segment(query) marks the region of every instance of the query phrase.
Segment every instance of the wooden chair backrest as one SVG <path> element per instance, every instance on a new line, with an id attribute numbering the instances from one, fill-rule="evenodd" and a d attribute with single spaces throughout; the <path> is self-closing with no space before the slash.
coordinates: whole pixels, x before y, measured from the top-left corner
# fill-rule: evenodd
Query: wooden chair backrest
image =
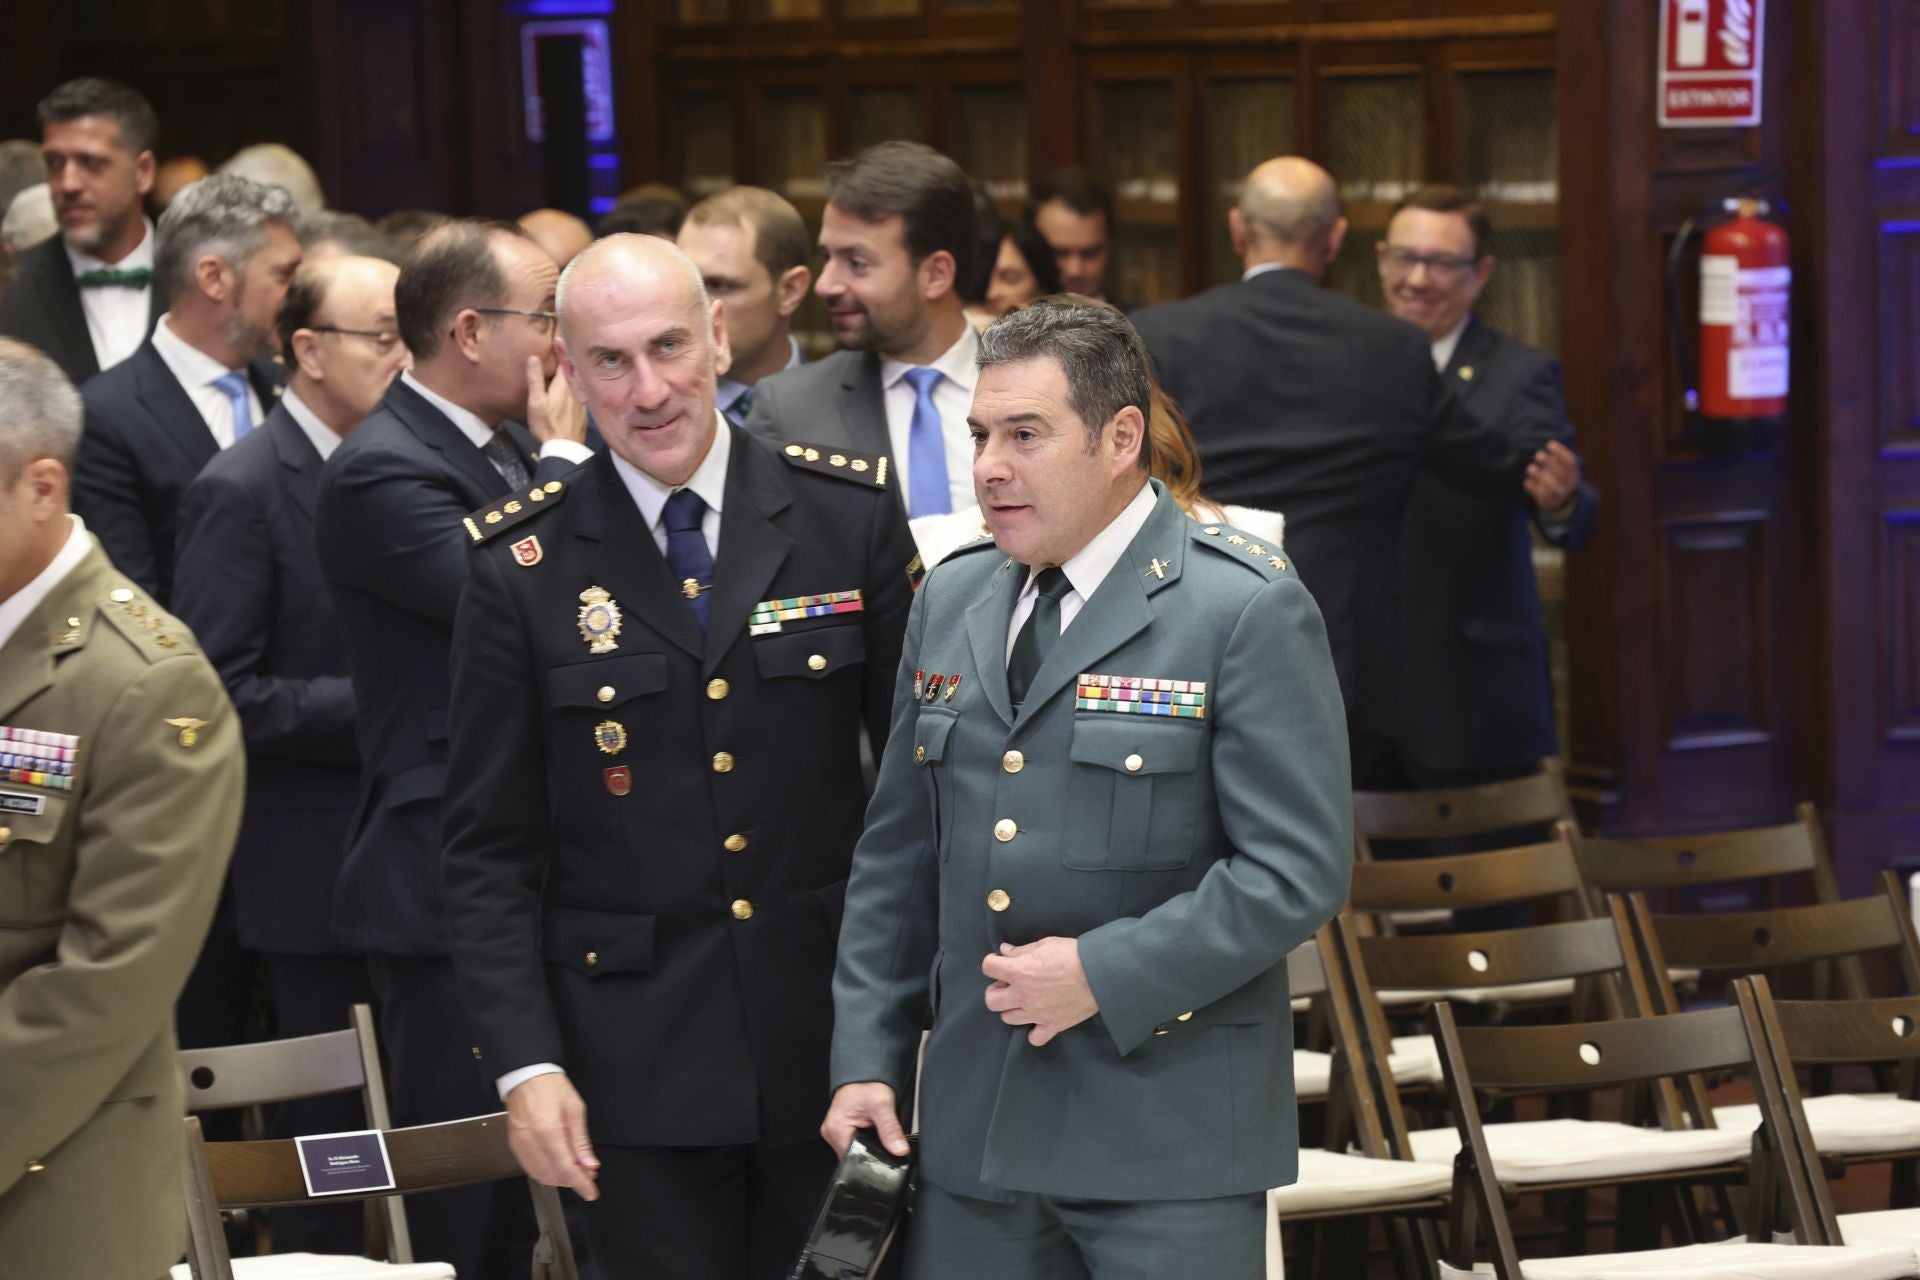
<path id="1" fill-rule="evenodd" d="M 1641 891 L 1691 887 L 1802 874 L 1810 876 L 1816 902 L 1838 902 L 1840 894 L 1814 806 L 1804 802 L 1797 806 L 1795 822 L 1776 826 L 1673 836 L 1633 838 L 1585 838 L 1575 835 L 1575 852 L 1584 877 L 1595 893 Z"/>
<path id="2" fill-rule="evenodd" d="M 1518 779 L 1470 787 L 1405 791 L 1355 791 L 1353 798 L 1359 857 L 1370 858 L 1369 843 L 1374 840 L 1416 841 L 1479 835 L 1531 827 L 1545 827 L 1574 817 L 1558 768 L 1546 763 L 1538 773 Z"/>
<path id="3" fill-rule="evenodd" d="M 371 1010 L 362 1003 L 351 1008 L 349 1026 L 339 1031 L 253 1044 L 178 1050 L 177 1061 L 187 1082 L 187 1105 L 190 1112 L 270 1104 L 310 1097 L 356 1091 L 363 1093 L 369 1127 L 390 1128 Z"/>
<path id="4" fill-rule="evenodd" d="M 1548 842 L 1478 853 L 1355 862 L 1348 900 L 1354 910 L 1376 914 L 1439 909 L 1468 909 L 1549 898 L 1564 898 L 1575 917 L 1592 914 L 1586 888 L 1573 853 L 1571 824 L 1561 822 Z"/>

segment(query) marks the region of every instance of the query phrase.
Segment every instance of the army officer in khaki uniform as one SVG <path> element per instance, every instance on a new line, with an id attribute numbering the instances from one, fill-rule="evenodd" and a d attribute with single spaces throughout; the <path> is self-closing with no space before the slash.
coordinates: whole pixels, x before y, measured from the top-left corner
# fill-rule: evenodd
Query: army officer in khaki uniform
<path id="1" fill-rule="evenodd" d="M 1127 321 L 1107 307 L 1055 298 L 1008 315 L 983 333 L 973 408 L 974 482 L 992 538 L 957 552 L 928 575 L 911 610 L 887 752 L 849 883 L 834 991 L 833 1102 L 822 1132 L 839 1149 L 855 1127 L 874 1123 L 896 1152 L 922 1026 L 932 1020 L 920 1081 L 921 1167 L 906 1269 L 909 1280 L 1208 1277 L 1253 1280 L 1263 1274 L 1264 1191 L 1294 1180 L 1297 1142 L 1285 956 L 1339 908 L 1349 880 L 1351 800 L 1343 708 L 1321 616 L 1284 551 L 1223 525 L 1195 523 L 1149 474 L 1147 357 Z"/>
<path id="2" fill-rule="evenodd" d="M 183 1101 L 171 1011 L 206 932 L 238 829 L 245 758 L 235 717 L 218 678 L 185 629 L 118 573 L 67 504 L 69 473 L 83 418 L 79 396 L 51 361 L 25 344 L 0 338 L 0 1270 L 37 1280 L 157 1280 L 183 1252 L 185 1227 L 180 1190 Z"/>

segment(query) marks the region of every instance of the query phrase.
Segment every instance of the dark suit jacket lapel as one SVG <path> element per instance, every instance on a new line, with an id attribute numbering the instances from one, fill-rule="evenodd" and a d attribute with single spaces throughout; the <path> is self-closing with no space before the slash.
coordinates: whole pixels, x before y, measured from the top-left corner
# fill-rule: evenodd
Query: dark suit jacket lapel
<path id="1" fill-rule="evenodd" d="M 37 249 L 39 256 L 31 280 L 40 300 L 42 313 L 56 340 L 68 353 L 68 361 L 75 369 L 83 371 L 76 384 L 99 370 L 77 285 L 61 237 L 56 234 Z M 19 283 L 26 283 L 25 272 Z"/>
<path id="2" fill-rule="evenodd" d="M 891 450 L 880 373 L 880 357 L 872 352 L 866 352 L 848 363 L 842 377 L 842 393 L 840 409 L 851 449 L 889 457 Z"/>
<path id="3" fill-rule="evenodd" d="M 973 553 L 993 556 L 1001 561 L 982 596 L 966 609 L 965 624 L 978 678 L 989 703 L 1002 720 L 1011 725 L 1014 720 L 1006 671 L 1008 631 L 1014 610 L 1027 578 L 1027 569 L 1000 554 L 997 549 Z"/>
<path id="4" fill-rule="evenodd" d="M 622 608 L 624 627 L 645 626 L 697 659 L 702 655 L 705 641 L 695 616 L 681 596 L 666 561 L 632 497 L 614 467 L 610 454 L 600 454 L 573 474 L 568 501 L 582 512 L 575 525 L 575 536 L 591 544 L 587 557 L 594 583 L 607 591 Z"/>
<path id="5" fill-rule="evenodd" d="M 386 402 L 417 438 L 446 457 L 450 464 L 479 486 L 485 500 L 506 495 L 506 482 L 481 451 L 439 410 L 410 387 L 396 378 L 387 394 Z"/>
<path id="6" fill-rule="evenodd" d="M 265 431 L 281 465 L 280 477 L 284 490 L 310 528 L 313 522 L 322 460 L 304 431 L 284 405 L 278 405 L 268 415 L 260 430 Z"/>
<path id="7" fill-rule="evenodd" d="M 1496 346 L 1495 334 L 1471 314 L 1446 368 L 1446 380 L 1462 398 L 1470 400 L 1474 393 L 1486 382 L 1487 364 Z"/>
<path id="8" fill-rule="evenodd" d="M 164 430 L 165 434 L 192 464 L 195 472 L 220 451 L 218 443 L 198 408 L 149 340 L 130 358 L 141 403 Z"/>
<path id="9" fill-rule="evenodd" d="M 792 550 L 794 541 L 776 525 L 775 517 L 791 503 L 791 494 L 779 463 L 769 458 L 762 447 L 738 428 L 728 426 L 732 439 L 704 655 L 703 674 L 711 675 L 733 644 L 746 642 L 746 621 L 754 604 L 770 597 L 767 589 Z M 845 584 L 823 583 L 804 587 L 809 591 L 841 590 Z"/>

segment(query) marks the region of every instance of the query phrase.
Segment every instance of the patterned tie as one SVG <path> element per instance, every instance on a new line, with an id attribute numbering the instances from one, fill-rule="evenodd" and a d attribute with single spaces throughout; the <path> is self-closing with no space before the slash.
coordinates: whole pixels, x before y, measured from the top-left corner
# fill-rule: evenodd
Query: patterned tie
<path id="1" fill-rule="evenodd" d="M 752 388 L 748 388 L 737 397 L 723 414 L 733 425 L 744 427 L 753 402 L 754 393 Z"/>
<path id="2" fill-rule="evenodd" d="M 236 443 L 254 429 L 247 376 L 241 372 L 230 372 L 214 380 L 212 385 L 222 391 L 229 399 L 232 406 L 233 438 Z"/>
<path id="3" fill-rule="evenodd" d="M 525 489 L 530 483 L 531 475 L 519 450 L 504 428 L 498 428 L 481 450 L 503 475 L 511 490 Z"/>
<path id="4" fill-rule="evenodd" d="M 690 489 L 681 489 L 668 497 L 663 514 L 663 522 L 668 532 L 667 553 L 671 570 L 703 631 L 709 624 L 709 594 L 713 581 L 714 562 L 702 529 L 702 519 L 708 508 L 704 501 Z"/>
<path id="5" fill-rule="evenodd" d="M 1017 635 L 1009 658 L 1007 672 L 1011 702 L 1017 706 L 1023 703 L 1033 679 L 1060 634 L 1061 628 L 1060 600 L 1073 588 L 1062 569 L 1054 567 L 1041 571 L 1035 578 L 1036 596 L 1031 614 Z"/>
<path id="6" fill-rule="evenodd" d="M 914 517 L 951 512 L 951 502 L 943 426 L 931 392 L 943 375 L 935 368 L 920 367 L 907 370 L 904 376 L 915 390 L 916 398 L 909 433 L 909 512 Z"/>

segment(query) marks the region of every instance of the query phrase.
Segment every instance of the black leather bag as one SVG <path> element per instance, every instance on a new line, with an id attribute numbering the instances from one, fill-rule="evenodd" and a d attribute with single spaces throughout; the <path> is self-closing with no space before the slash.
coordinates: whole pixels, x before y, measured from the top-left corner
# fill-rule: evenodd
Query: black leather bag
<path id="1" fill-rule="evenodd" d="M 868 1280 L 875 1276 L 906 1215 L 913 1189 L 914 1156 L 898 1157 L 886 1150 L 873 1129 L 857 1130 L 827 1192 L 803 1252 L 789 1275 L 789 1280 Z"/>

